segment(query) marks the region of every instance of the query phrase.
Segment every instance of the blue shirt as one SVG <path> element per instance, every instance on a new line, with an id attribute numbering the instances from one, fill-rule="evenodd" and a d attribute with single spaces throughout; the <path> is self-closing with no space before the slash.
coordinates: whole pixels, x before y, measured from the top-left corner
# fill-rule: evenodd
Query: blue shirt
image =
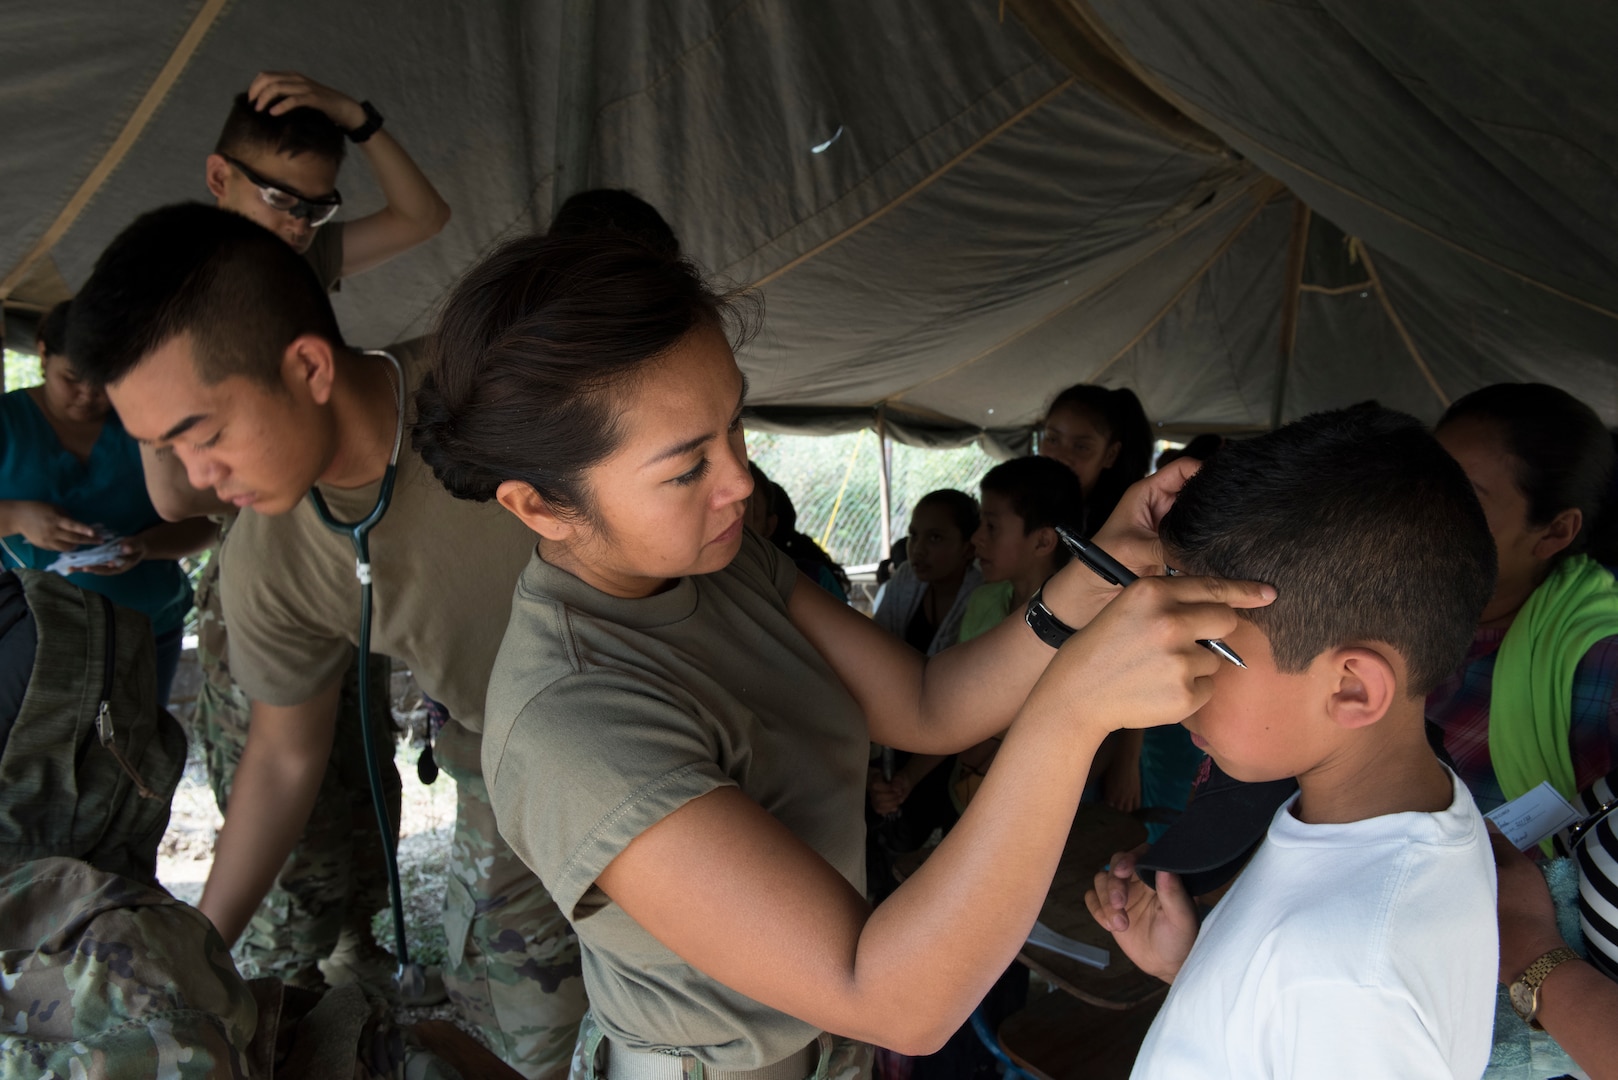
<path id="1" fill-rule="evenodd" d="M 81 462 L 63 446 L 49 422 L 27 390 L 19 389 L 0 396 L 0 501 L 45 501 L 81 523 L 102 526 L 115 537 L 130 537 L 162 522 L 147 494 L 138 443 L 125 432 L 115 413 L 109 412 L 88 461 Z M 149 616 L 155 635 L 181 628 L 192 601 L 191 586 L 177 560 L 146 560 L 122 574 L 106 576 L 78 572 L 67 577 L 71 582 Z M 5 537 L 6 546 L 28 567 L 45 570 L 60 553 L 34 547 L 19 535 Z M 5 566 L 13 566 L 12 559 L 0 556 Z"/>

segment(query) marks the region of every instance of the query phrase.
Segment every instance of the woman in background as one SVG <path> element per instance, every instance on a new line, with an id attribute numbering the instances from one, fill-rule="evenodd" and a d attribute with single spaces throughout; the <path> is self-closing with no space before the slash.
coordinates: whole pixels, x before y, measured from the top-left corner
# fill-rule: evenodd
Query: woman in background
<path id="1" fill-rule="evenodd" d="M 66 353 L 65 343 L 70 301 L 55 306 L 40 324 L 38 343 L 44 383 L 0 396 L 0 526 L 5 566 L 47 569 L 60 554 L 116 538 L 122 544 L 108 562 L 67 575 L 71 582 L 149 616 L 155 638 L 158 701 L 165 706 L 181 652 L 184 623 L 192 602 L 191 586 L 177 559 L 208 547 L 217 527 L 204 517 L 170 524 L 160 518 L 147 495 L 138 444 L 125 433 L 103 390 L 77 377 Z"/>

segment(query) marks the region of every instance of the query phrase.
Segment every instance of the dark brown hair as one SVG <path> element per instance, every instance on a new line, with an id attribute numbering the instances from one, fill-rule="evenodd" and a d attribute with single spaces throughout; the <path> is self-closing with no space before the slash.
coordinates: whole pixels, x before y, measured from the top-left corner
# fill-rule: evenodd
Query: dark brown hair
<path id="1" fill-rule="evenodd" d="M 321 336 L 337 349 L 345 346 L 325 292 L 309 263 L 274 233 L 235 213 L 197 203 L 181 203 L 147 212 L 123 230 L 99 257 L 90 278 L 70 306 L 67 351 L 78 373 L 96 384 L 116 383 L 158 348 L 179 335 L 190 334 L 197 371 L 205 383 L 212 385 L 241 374 L 269 387 L 279 387 L 283 352 L 294 339 L 307 333 Z"/>
<path id="2" fill-rule="evenodd" d="M 322 111 L 308 106 L 292 109 L 281 115 L 272 115 L 269 109 L 276 101 L 269 102 L 262 111 L 255 108 L 247 93 L 237 94 L 216 143 L 215 153 L 240 157 L 248 149 L 260 149 L 295 157 L 307 152 L 340 166 L 344 158 L 346 146 L 344 131 Z"/>
<path id="3" fill-rule="evenodd" d="M 1188 481 L 1158 529 L 1166 554 L 1183 571 L 1270 582 L 1279 594 L 1271 606 L 1237 612 L 1260 627 L 1268 638 L 1278 671 L 1303 672 L 1320 653 L 1345 645 L 1381 641 L 1401 652 L 1408 668 L 1408 695 L 1425 695 L 1461 663 L 1496 580 L 1496 554 L 1482 508 L 1463 470 L 1417 419 L 1373 404 L 1314 414 L 1258 437 L 1229 443 Z"/>
<path id="4" fill-rule="evenodd" d="M 508 242 L 483 259 L 456 285 L 437 324 L 434 367 L 419 389 L 412 443 L 447 489 L 458 498 L 489 501 L 506 479 L 526 482 L 558 512 L 590 515 L 590 503 L 581 474 L 616 450 L 623 436 L 615 406 L 619 394 L 642 370 L 700 326 L 729 329 L 736 344 L 752 325 L 750 305 L 716 293 L 694 265 L 617 231 L 593 236 L 530 236 Z"/>
<path id="5" fill-rule="evenodd" d="M 1060 409 L 1069 409 L 1088 415 L 1107 438 L 1120 444 L 1120 452 L 1113 464 L 1103 470 L 1086 499 L 1088 532 L 1093 532 L 1103 525 L 1129 486 L 1144 477 L 1150 468 L 1154 441 L 1151 426 L 1139 398 L 1128 388 L 1110 389 L 1096 384 L 1076 384 L 1060 392 L 1046 411 L 1046 418 Z"/>
<path id="6" fill-rule="evenodd" d="M 1498 432 L 1503 449 L 1514 459 L 1516 485 L 1527 500 L 1529 524 L 1542 527 L 1568 508 L 1580 508 L 1584 521 L 1579 534 L 1553 561 L 1589 551 L 1603 563 L 1615 557 L 1605 510 L 1610 501 L 1615 459 L 1612 437 L 1592 408 L 1561 389 L 1549 385 L 1504 383 L 1486 387 L 1464 396 L 1450 406 L 1436 427 L 1471 418 L 1488 423 Z"/>

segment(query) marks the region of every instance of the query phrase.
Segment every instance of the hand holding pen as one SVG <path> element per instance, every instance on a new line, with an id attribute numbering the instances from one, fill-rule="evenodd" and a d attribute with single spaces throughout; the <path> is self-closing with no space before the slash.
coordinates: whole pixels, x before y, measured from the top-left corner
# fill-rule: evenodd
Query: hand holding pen
<path id="1" fill-rule="evenodd" d="M 1094 543 L 1079 536 L 1062 526 L 1055 526 L 1055 532 L 1076 558 L 1104 580 L 1122 588 L 1137 580 L 1137 576 Z M 1245 669 L 1246 665 L 1234 651 L 1217 638 L 1197 642 L 1239 668 Z"/>

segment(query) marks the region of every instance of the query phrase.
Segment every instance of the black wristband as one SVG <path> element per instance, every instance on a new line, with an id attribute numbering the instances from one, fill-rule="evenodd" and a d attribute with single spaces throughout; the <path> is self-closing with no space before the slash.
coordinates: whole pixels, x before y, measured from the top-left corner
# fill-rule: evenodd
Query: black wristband
<path id="1" fill-rule="evenodd" d="M 363 143 L 382 128 L 384 121 L 383 117 L 369 101 L 362 101 L 360 105 L 365 115 L 365 121 L 361 126 L 346 131 L 347 139 L 356 144 Z"/>
<path id="2" fill-rule="evenodd" d="M 1042 603 L 1042 588 L 1037 590 L 1029 602 L 1025 611 L 1025 622 L 1043 642 L 1053 648 L 1060 648 L 1076 631 L 1061 621 Z"/>

